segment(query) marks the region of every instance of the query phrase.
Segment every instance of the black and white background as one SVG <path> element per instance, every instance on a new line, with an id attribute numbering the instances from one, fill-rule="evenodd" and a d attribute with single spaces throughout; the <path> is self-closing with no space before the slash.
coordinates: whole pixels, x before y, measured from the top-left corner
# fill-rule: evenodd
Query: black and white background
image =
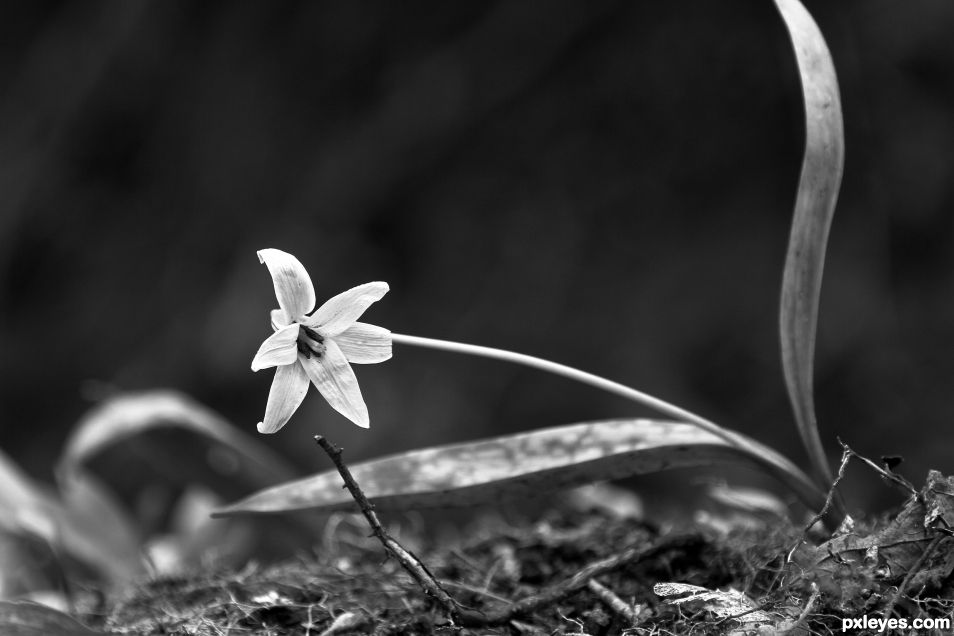
<path id="1" fill-rule="evenodd" d="M 514 349 L 571 364 L 640 388 L 777 447 L 804 462 L 782 383 L 777 340 L 779 285 L 803 141 L 799 85 L 787 35 L 771 3 L 755 0 L 651 2 L 552 2 L 8 3 L 0 7 L 0 448 L 45 481 L 70 428 L 95 400 L 112 391 L 170 387 L 185 391 L 250 433 L 261 416 L 272 373 L 248 370 L 274 302 L 270 281 L 254 251 L 273 246 L 296 254 L 312 274 L 320 299 L 369 280 L 386 280 L 392 292 L 366 314 L 367 321 L 407 333 Z M 808 1 L 833 53 L 843 94 L 847 151 L 845 178 L 830 240 L 816 358 L 818 412 L 824 440 L 836 457 L 836 434 L 866 455 L 905 455 L 904 471 L 919 484 L 928 468 L 954 471 L 954 46 L 954 5 L 944 0 L 898 3 L 885 0 Z M 320 458 L 306 439 L 320 431 L 347 448 L 352 458 L 590 419 L 643 414 L 621 400 L 525 369 L 398 347 L 393 361 L 356 370 L 373 419 L 371 431 L 357 430 L 313 393 L 285 430 L 267 440 L 302 472 L 317 470 Z M 859 506 L 886 495 L 874 478 L 851 482 Z"/>

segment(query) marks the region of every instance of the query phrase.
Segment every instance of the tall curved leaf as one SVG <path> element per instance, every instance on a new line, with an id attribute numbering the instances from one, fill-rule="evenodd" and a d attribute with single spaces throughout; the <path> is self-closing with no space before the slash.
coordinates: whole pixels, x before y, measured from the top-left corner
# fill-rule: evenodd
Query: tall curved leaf
<path id="1" fill-rule="evenodd" d="M 813 367 L 818 310 L 827 240 L 841 181 L 844 159 L 844 133 L 838 84 L 830 52 L 818 27 L 799 0 L 774 0 L 790 34 L 797 62 L 804 98 L 806 126 L 806 142 L 783 278 L 780 315 L 780 331 L 783 369 L 799 432 L 810 457 L 816 482 L 825 487 L 832 481 L 832 473 L 818 435 L 813 392 Z"/>

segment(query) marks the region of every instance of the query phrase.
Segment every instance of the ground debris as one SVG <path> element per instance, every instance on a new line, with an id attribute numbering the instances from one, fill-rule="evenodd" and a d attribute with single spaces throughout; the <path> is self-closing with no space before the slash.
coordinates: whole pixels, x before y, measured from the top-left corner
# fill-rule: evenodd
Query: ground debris
<path id="1" fill-rule="evenodd" d="M 921 547 L 951 517 L 951 480 L 932 475 L 919 501 L 911 502 L 892 520 L 832 541 L 820 547 L 805 544 L 802 530 L 776 520 L 757 529 L 747 523 L 735 531 L 704 534 L 696 541 L 673 543 L 673 547 L 621 565 L 553 602 L 520 615 L 502 625 L 469 629 L 454 625 L 436 602 L 424 595 L 395 561 L 386 559 L 380 546 L 365 540 L 360 525 L 338 527 L 335 551 L 316 549 L 293 560 L 267 565 L 251 564 L 242 569 L 152 580 L 106 603 L 105 607 L 81 617 L 92 626 L 124 633 L 211 636 L 246 633 L 313 636 L 346 634 L 551 635 L 735 634 L 794 625 L 793 634 L 837 634 L 842 616 L 880 615 L 906 573 L 893 570 L 893 577 L 876 579 L 870 547 L 893 568 L 912 563 L 908 544 Z M 598 510 L 556 509 L 522 522 L 477 518 L 452 541 L 424 539 L 411 529 L 398 538 L 414 544 L 418 555 L 461 606 L 487 615 L 563 582 L 590 565 L 671 536 L 647 523 Z M 951 586 L 948 535 L 934 557 L 925 560 L 918 588 L 910 586 L 896 610 L 900 616 L 949 616 L 953 608 L 940 600 Z M 702 587 L 711 596 L 701 602 L 667 603 L 652 591 L 657 583 Z M 738 612 L 718 609 L 733 606 Z"/>
<path id="2" fill-rule="evenodd" d="M 954 536 L 950 533 L 954 527 L 954 477 L 945 477 L 936 471 L 930 471 L 927 482 L 921 491 L 906 502 L 899 513 L 886 523 L 838 536 L 816 547 L 815 570 L 830 591 L 847 590 L 849 595 L 879 598 L 903 583 L 905 588 L 929 592 L 937 590 L 949 580 L 954 569 Z M 844 608 L 850 611 L 856 598 L 846 598 Z"/>

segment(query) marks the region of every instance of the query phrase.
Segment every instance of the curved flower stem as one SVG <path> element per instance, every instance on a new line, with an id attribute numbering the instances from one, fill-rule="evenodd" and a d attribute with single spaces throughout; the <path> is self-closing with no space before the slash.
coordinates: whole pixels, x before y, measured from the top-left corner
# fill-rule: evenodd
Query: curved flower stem
<path id="1" fill-rule="evenodd" d="M 391 333 L 394 342 L 403 344 L 491 358 L 531 367 L 586 384 L 633 401 L 683 421 L 690 422 L 735 446 L 745 447 L 738 435 L 698 415 L 655 397 L 614 381 L 565 365 L 529 355 L 488 347 L 407 335 Z"/>
<path id="2" fill-rule="evenodd" d="M 627 386 L 569 366 L 528 355 L 495 348 L 416 336 L 392 333 L 393 342 L 401 344 L 441 350 L 495 359 L 531 367 L 586 384 L 633 401 L 685 422 L 691 423 L 723 440 L 772 468 L 774 473 L 795 491 L 807 506 L 814 509 L 820 508 L 825 496 L 804 472 L 782 455 L 735 432 L 724 428 L 705 418 L 660 399 Z"/>

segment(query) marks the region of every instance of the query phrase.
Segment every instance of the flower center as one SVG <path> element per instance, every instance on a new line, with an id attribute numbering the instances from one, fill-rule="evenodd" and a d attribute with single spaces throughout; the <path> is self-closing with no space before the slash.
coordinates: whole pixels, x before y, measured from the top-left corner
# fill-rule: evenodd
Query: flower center
<path id="1" fill-rule="evenodd" d="M 299 334 L 297 341 L 297 350 L 309 360 L 313 354 L 319 360 L 325 352 L 324 337 L 312 329 L 301 324 Z"/>

